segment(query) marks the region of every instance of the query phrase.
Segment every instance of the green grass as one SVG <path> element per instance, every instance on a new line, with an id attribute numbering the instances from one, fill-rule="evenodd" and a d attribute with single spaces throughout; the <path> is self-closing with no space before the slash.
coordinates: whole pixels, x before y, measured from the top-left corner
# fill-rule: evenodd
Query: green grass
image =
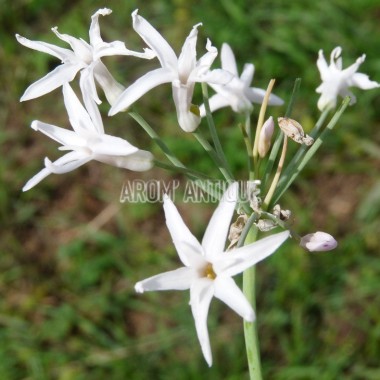
<path id="1" fill-rule="evenodd" d="M 178 259 L 166 228 L 160 205 L 118 203 L 123 181 L 134 178 L 172 178 L 159 168 L 151 173 L 135 174 L 93 162 L 74 172 L 63 176 L 50 176 L 28 193 L 21 193 L 22 185 L 41 168 L 44 157 L 58 158 L 56 146 L 28 126 L 35 119 L 63 126 L 69 126 L 59 90 L 41 98 L 20 104 L 18 100 L 27 86 L 58 64 L 55 59 L 18 45 L 13 34 L 19 33 L 31 39 L 58 42 L 49 28 L 58 25 L 61 32 L 86 38 L 91 14 L 105 3 L 89 0 L 57 2 L 42 0 L 0 2 L 0 123 L 1 160 L 0 165 L 0 379 L 60 379 L 212 379 L 238 380 L 248 378 L 241 319 L 219 302 L 213 301 L 209 317 L 209 327 L 215 365 L 209 370 L 200 352 L 186 292 L 168 292 L 136 295 L 133 288 L 135 282 L 151 275 L 178 267 Z M 292 241 L 287 242 L 279 252 L 258 266 L 258 321 L 265 378 L 277 380 L 376 380 L 380 378 L 380 304 L 379 281 L 380 277 L 379 238 L 380 99 L 378 89 L 366 92 L 356 92 L 358 103 L 346 111 L 330 140 L 326 142 L 282 201 L 282 207 L 292 209 L 297 231 L 302 234 L 318 230 L 330 232 L 339 239 L 339 247 L 332 253 L 307 254 Z M 198 43 L 200 55 L 208 36 L 218 48 L 226 41 L 234 48 L 241 69 L 245 62 L 256 63 L 254 86 L 265 88 L 270 77 L 277 78 L 275 93 L 288 100 L 295 78 L 302 77 L 301 89 L 292 116 L 308 129 L 318 117 L 316 88 L 320 80 L 315 64 L 319 48 L 323 48 L 327 57 L 334 46 L 342 45 L 344 64 L 349 65 L 364 52 L 368 56 L 361 70 L 380 82 L 380 38 L 378 26 L 379 2 L 374 0 L 304 2 L 300 1 L 176 1 L 155 1 L 145 6 L 135 1 L 106 3 L 115 12 L 100 21 L 105 40 L 125 40 L 128 47 L 139 49 L 143 43 L 132 30 L 130 14 L 135 8 L 160 30 L 178 52 L 193 24 L 203 22 Z M 178 157 L 199 170 L 213 172 L 212 163 L 192 137 L 181 133 L 177 125 L 169 86 L 161 86 L 142 98 L 135 107 L 166 140 Z M 215 113 L 215 120 L 232 167 L 240 178 L 246 177 L 244 148 L 237 126 L 238 118 L 226 110 Z M 107 121 L 109 130 L 161 155 L 132 119 L 119 115 Z M 105 60 L 121 81 L 129 83 L 157 63 L 143 65 L 138 59 L 118 57 Z M 200 238 L 214 206 L 178 204 L 188 225 Z M 274 117 L 281 116 L 285 109 L 269 108 Z"/>

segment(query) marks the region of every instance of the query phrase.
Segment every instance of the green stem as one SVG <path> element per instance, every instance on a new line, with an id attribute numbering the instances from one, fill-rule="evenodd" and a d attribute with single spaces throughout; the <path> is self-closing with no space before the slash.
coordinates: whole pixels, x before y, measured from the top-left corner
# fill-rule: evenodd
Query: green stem
<path id="1" fill-rule="evenodd" d="M 250 376 L 250 380 L 262 380 L 260 356 L 257 327 L 257 322 L 256 320 L 252 322 L 248 322 L 244 321 L 244 333 L 249 372 Z M 255 311 L 256 307 L 255 286 L 256 268 L 257 267 L 253 266 L 247 269 L 243 274 L 243 291 L 245 296 L 252 306 Z M 257 238 L 258 229 L 256 228 L 250 230 L 247 236 L 247 244 L 254 242 Z"/>
<path id="2" fill-rule="evenodd" d="M 229 173 L 231 172 L 228 166 L 228 162 L 226 158 L 221 144 L 219 139 L 215 125 L 210 108 L 209 104 L 209 100 L 207 87 L 207 83 L 202 83 L 202 90 L 205 109 L 206 113 L 206 117 L 210 133 L 215 149 L 215 151 L 218 156 L 220 161 Z"/>
<path id="3" fill-rule="evenodd" d="M 248 160 L 248 165 L 249 179 L 252 180 L 254 179 L 254 174 L 253 167 L 254 169 L 253 154 L 253 150 L 251 142 L 250 133 L 248 135 L 247 127 L 247 123 L 248 124 L 250 120 L 250 116 L 247 112 L 245 126 L 239 123 L 239 127 L 242 133 L 247 152 Z M 248 128 L 249 131 L 251 129 L 249 128 Z"/>
<path id="4" fill-rule="evenodd" d="M 136 112 L 129 112 L 129 114 L 147 133 L 160 148 L 165 155 L 172 163 L 174 165 L 177 167 L 184 168 L 186 169 L 185 165 L 179 160 L 174 155 L 169 148 L 153 129 L 145 120 L 141 115 Z"/>
<path id="5" fill-rule="evenodd" d="M 186 167 L 170 165 L 157 160 L 154 160 L 154 165 L 163 169 L 176 172 L 182 173 L 190 177 L 207 180 L 212 180 L 214 179 L 202 173 L 192 169 L 190 169 Z"/>
<path id="6" fill-rule="evenodd" d="M 224 177 L 228 182 L 233 182 L 234 180 L 232 175 L 228 168 L 225 165 L 223 160 L 214 150 L 208 141 L 198 132 L 192 132 L 192 133 L 197 140 L 210 156 Z"/>

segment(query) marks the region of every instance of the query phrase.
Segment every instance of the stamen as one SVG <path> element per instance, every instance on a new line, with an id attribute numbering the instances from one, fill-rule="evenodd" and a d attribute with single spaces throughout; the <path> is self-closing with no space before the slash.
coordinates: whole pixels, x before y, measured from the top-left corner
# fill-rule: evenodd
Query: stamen
<path id="1" fill-rule="evenodd" d="M 204 277 L 208 278 L 212 280 L 214 280 L 217 276 L 214 271 L 211 263 L 208 263 L 204 271 Z"/>

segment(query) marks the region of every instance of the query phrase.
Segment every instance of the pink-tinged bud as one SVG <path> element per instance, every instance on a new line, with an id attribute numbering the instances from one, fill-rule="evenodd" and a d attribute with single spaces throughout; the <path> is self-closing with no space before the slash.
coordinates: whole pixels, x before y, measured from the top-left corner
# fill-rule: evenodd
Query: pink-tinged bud
<path id="1" fill-rule="evenodd" d="M 259 155 L 261 158 L 265 157 L 265 156 L 269 150 L 271 145 L 271 141 L 274 130 L 274 123 L 272 115 L 263 125 L 260 132 L 258 146 L 258 151 Z"/>
<path id="2" fill-rule="evenodd" d="M 318 232 L 306 235 L 302 237 L 300 242 L 300 246 L 312 252 L 325 251 L 329 251 L 337 247 L 337 242 L 334 237 L 327 233 L 318 231 Z"/>

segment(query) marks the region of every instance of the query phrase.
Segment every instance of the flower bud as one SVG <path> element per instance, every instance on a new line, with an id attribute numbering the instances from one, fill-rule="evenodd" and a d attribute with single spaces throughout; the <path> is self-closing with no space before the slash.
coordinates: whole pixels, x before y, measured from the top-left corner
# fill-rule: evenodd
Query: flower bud
<path id="1" fill-rule="evenodd" d="M 258 146 L 258 151 L 259 155 L 261 158 L 265 157 L 265 156 L 269 150 L 271 145 L 271 141 L 274 130 L 274 123 L 272 115 L 263 125 L 260 132 Z"/>
<path id="2" fill-rule="evenodd" d="M 305 135 L 305 134 L 301 125 L 296 121 L 292 119 L 284 117 L 279 117 L 278 120 L 279 125 L 280 129 L 284 132 L 284 134 L 296 142 L 300 144 L 304 144 L 308 146 L 312 145 L 314 143 L 314 139 L 308 135 Z"/>
<path id="3" fill-rule="evenodd" d="M 325 251 L 329 251 L 336 248 L 337 242 L 334 237 L 327 233 L 318 231 L 318 232 L 306 235 L 302 237 L 300 242 L 300 246 L 306 249 L 311 252 Z"/>

